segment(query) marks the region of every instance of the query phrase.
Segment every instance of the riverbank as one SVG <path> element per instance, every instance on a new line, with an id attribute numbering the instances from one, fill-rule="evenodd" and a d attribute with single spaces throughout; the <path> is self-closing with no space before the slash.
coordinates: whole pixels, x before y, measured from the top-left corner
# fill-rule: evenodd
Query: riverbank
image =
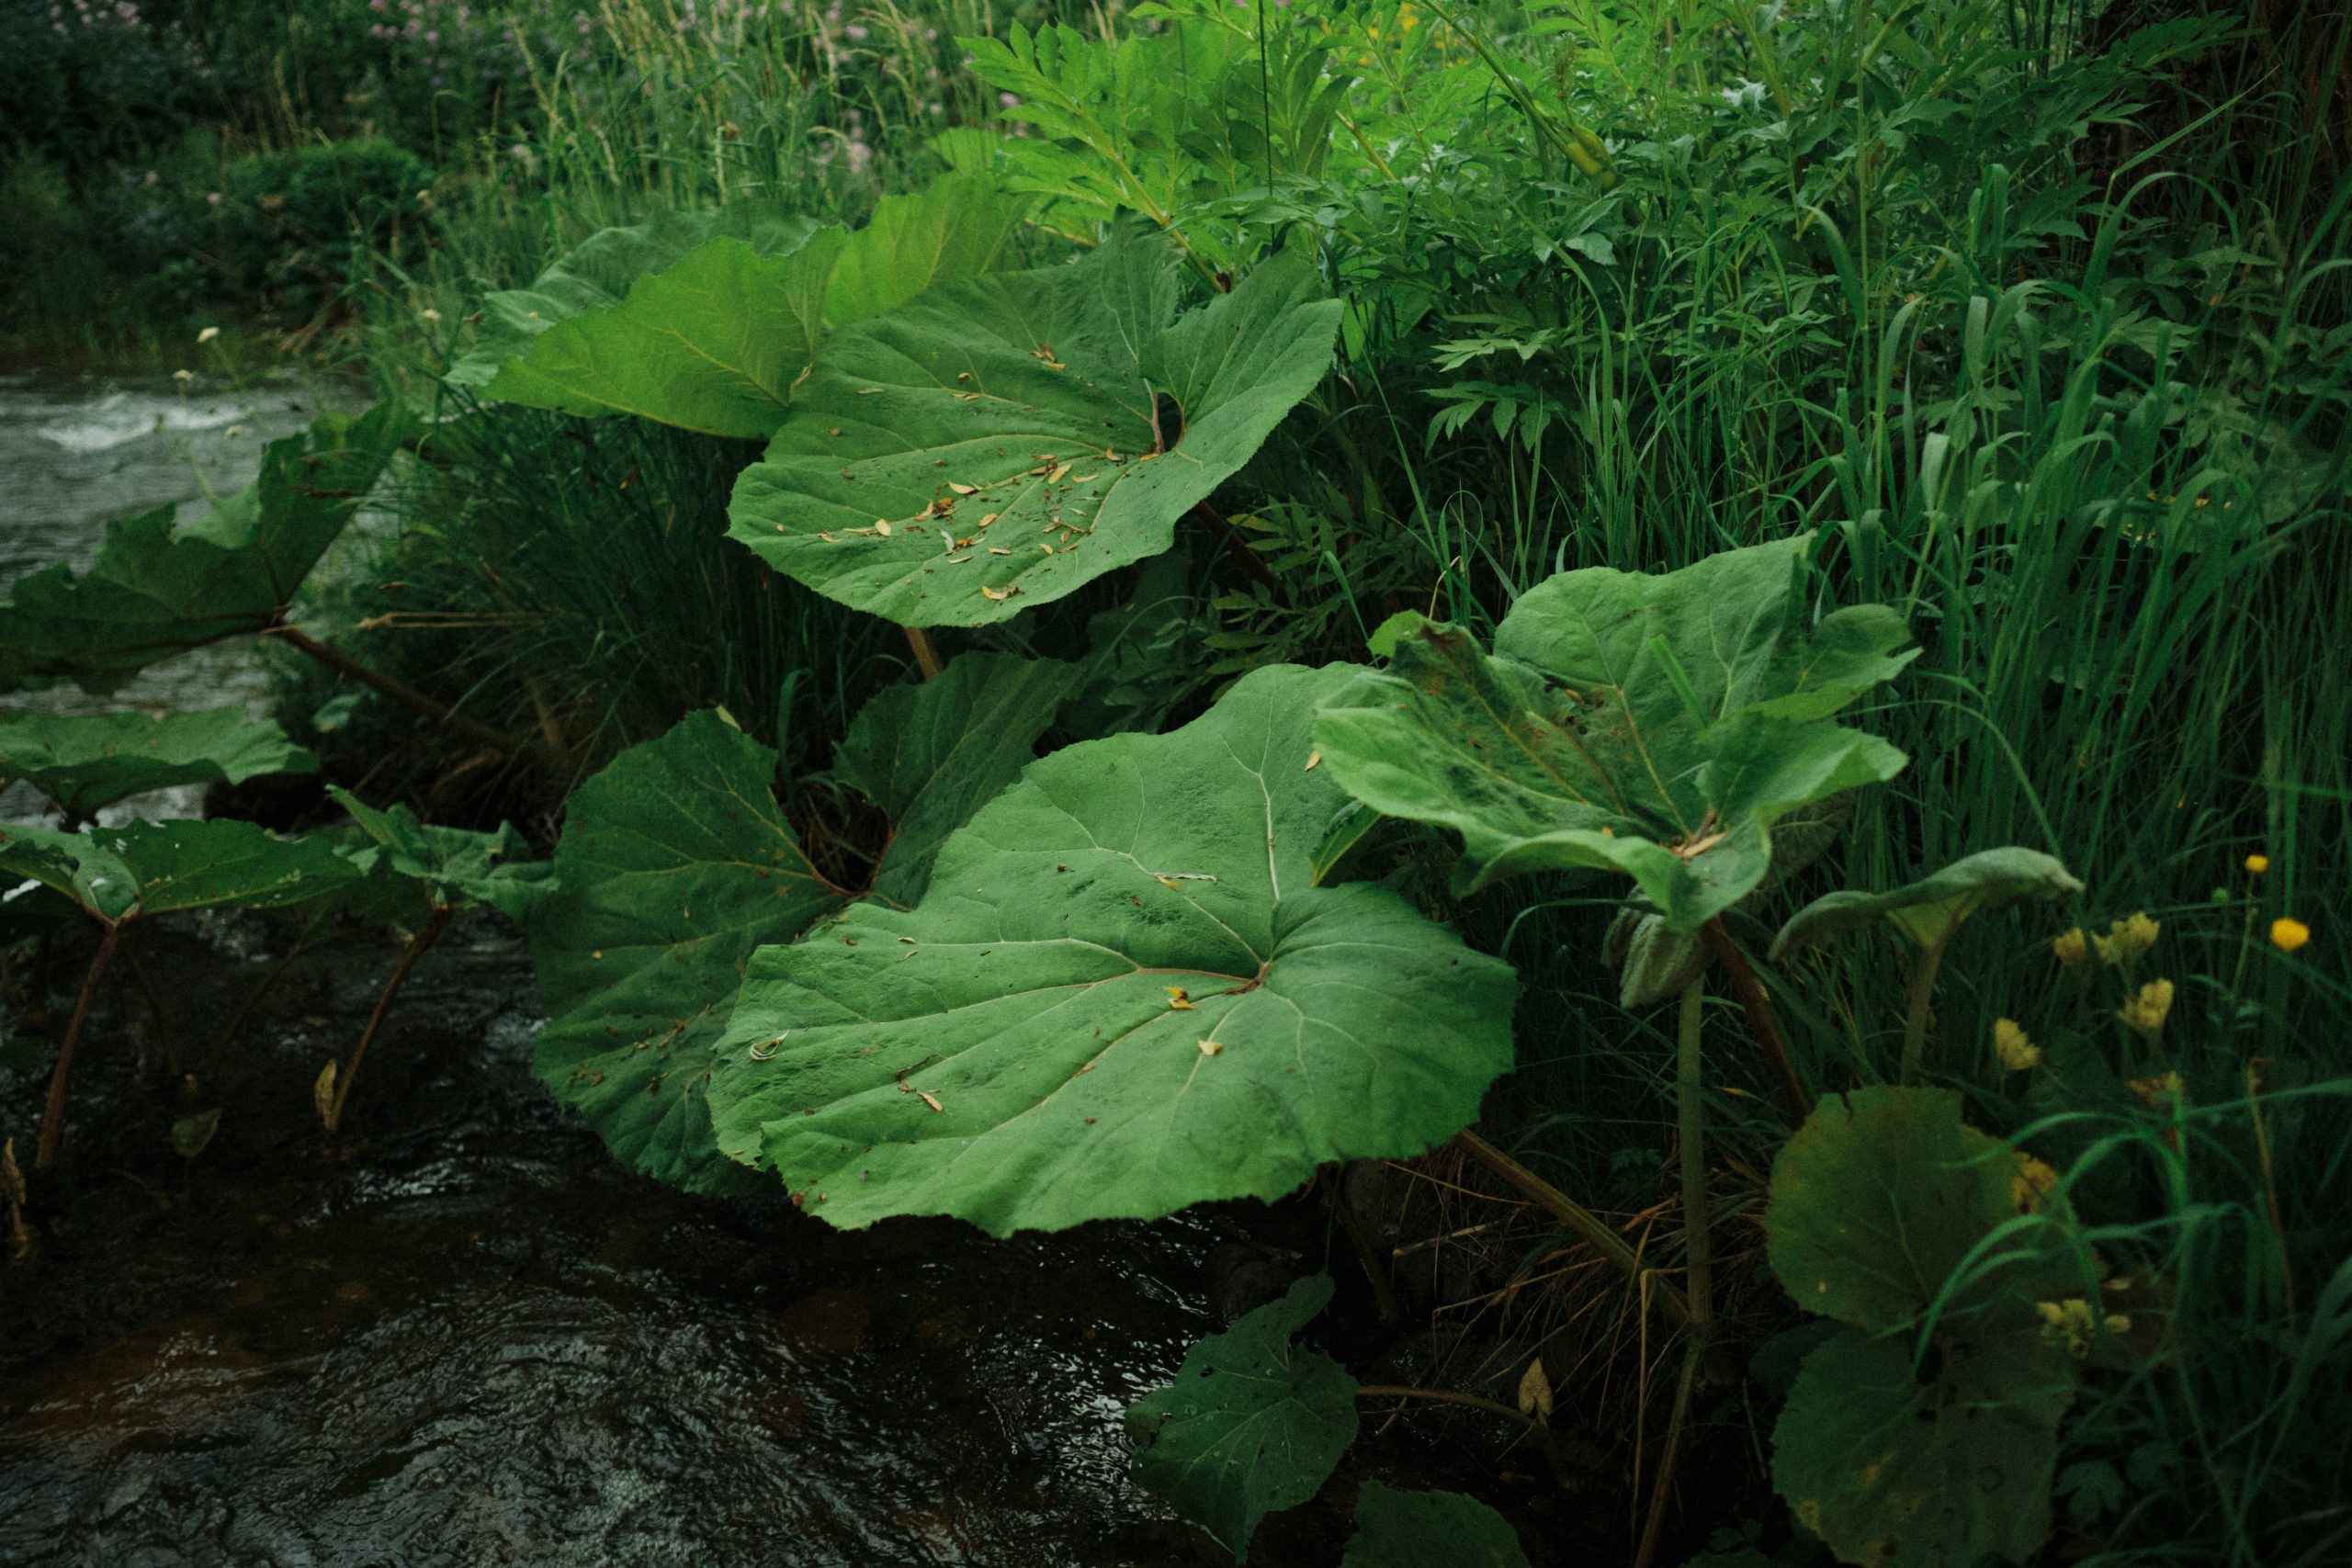
<path id="1" fill-rule="evenodd" d="M 537 1001 L 519 943 L 487 919 L 460 926 L 420 965 L 367 1063 L 341 1136 L 323 1139 L 311 1099 L 319 1067 L 347 1050 L 393 954 L 379 943 L 317 950 L 288 967 L 217 1056 L 216 1032 L 281 954 L 257 921 L 205 922 L 141 932 L 160 1017 L 130 985 L 102 1013 L 76 1075 L 66 1160 L 40 1188 L 38 1252 L 0 1270 L 0 1559 L 12 1562 L 531 1563 L 982 1564 L 997 1568 L 1173 1568 L 1233 1561 L 1129 1480 L 1121 1409 L 1170 1375 L 1187 1345 L 1321 1260 L 1323 1226 L 1312 1204 L 1216 1206 L 1147 1225 L 1115 1224 L 999 1242 L 950 1221 L 904 1221 L 842 1234 L 785 1201 L 699 1201 L 629 1176 L 530 1077 Z M 1337 1502 L 1271 1523 L 1254 1562 L 1335 1562 L 1346 1512 Z M 1449 1468 L 1409 1427 L 1362 1450 L 1349 1477 L 1425 1475 Z M 37 1099 L 36 1075 L 0 1067 L 0 1100 Z M 183 1070 L 203 1084 L 192 1099 L 173 1088 Z"/>

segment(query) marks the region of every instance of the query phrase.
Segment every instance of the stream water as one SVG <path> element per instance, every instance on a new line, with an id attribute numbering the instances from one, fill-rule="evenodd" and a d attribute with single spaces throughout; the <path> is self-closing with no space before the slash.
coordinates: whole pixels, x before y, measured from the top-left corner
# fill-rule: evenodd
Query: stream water
<path id="1" fill-rule="evenodd" d="M 1128 1482 L 1120 1409 L 1172 1371 L 1186 1344 L 1219 1325 L 1209 1304 L 1212 1256 L 1291 1269 L 1266 1240 L 1283 1217 L 1253 1206 L 999 1243 L 946 1222 L 899 1222 L 842 1235 L 782 1204 L 700 1201 L 628 1177 L 528 1077 L 537 1003 L 524 953 L 502 926 L 462 922 L 419 966 L 366 1064 L 339 1141 L 322 1143 L 311 1084 L 356 1036 L 393 953 L 368 942 L 305 953 L 287 966 L 232 1036 L 223 1027 L 280 956 L 273 928 L 247 916 L 142 928 L 81 1049 L 63 1162 L 35 1189 L 38 1247 L 14 1264 L 0 1247 L 0 1564 L 1185 1564 L 1231 1561 Z M 287 386 L 214 397 L 162 384 L 105 385 L 0 380 L 0 574 L 91 556 L 103 518 L 242 481 L 265 438 L 307 421 L 311 397 Z M 154 707 L 256 699 L 253 671 L 226 651 L 151 672 L 117 700 Z M 30 1148 L 47 1063 L 17 1051 L 0 1064 L 0 1133 Z M 1332 1562 L 1335 1528 L 1261 1529 L 1258 1562 Z M 65 1006 L 85 949 L 61 942 L 47 1006 Z M 208 1143 L 182 1119 L 220 1113 Z"/>
<path id="2" fill-rule="evenodd" d="M 40 370 L 0 376 L 0 584 L 62 561 L 80 570 L 96 558 L 107 521 L 182 502 L 186 516 L 200 515 L 209 499 L 229 494 L 252 479 L 266 443 L 306 427 L 322 408 L 354 401 L 343 389 L 289 377 L 268 376 L 231 387 L 199 379 L 184 384 L 160 372 L 122 377 Z M 241 704 L 259 712 L 266 699 L 266 682 L 249 648 L 228 644 L 200 649 L 142 672 L 118 692 L 98 699 L 69 684 L 10 696 L 3 705 L 75 713 L 136 708 L 153 713 Z M 104 821 L 193 814 L 201 792 L 184 789 L 132 798 L 104 813 Z M 0 820 L 29 820 L 39 812 L 40 799 L 25 785 L 0 789 Z"/>

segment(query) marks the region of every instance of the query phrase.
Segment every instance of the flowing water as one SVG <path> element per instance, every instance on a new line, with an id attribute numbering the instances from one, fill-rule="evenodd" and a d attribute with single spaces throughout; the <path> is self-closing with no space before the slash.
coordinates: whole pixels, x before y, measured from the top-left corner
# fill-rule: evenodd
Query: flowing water
<path id="1" fill-rule="evenodd" d="M 288 376 L 265 376 L 233 386 L 201 378 L 184 383 L 160 372 L 122 377 L 39 370 L 0 376 L 0 584 L 62 562 L 81 571 L 96 557 L 107 522 L 179 503 L 189 519 L 252 479 L 266 443 L 303 429 L 325 408 L 354 405 L 345 389 Z M 240 705 L 259 713 L 266 702 L 266 683 L 249 647 L 229 644 L 198 650 L 144 671 L 115 694 L 95 699 L 70 684 L 8 697 L 0 705 L 69 713 L 135 708 L 153 713 Z M 191 815 L 201 792 L 183 789 L 134 798 L 107 811 L 102 820 Z M 0 789 L 0 820 L 28 820 L 38 815 L 40 801 L 27 787 Z"/>
<path id="2" fill-rule="evenodd" d="M 493 922 L 461 923 L 419 966 L 366 1064 L 339 1141 L 323 1143 L 311 1100 L 318 1069 L 347 1050 L 393 955 L 365 942 L 293 960 L 224 1044 L 230 1015 L 278 964 L 280 936 L 255 917 L 142 929 L 81 1050 L 63 1162 L 35 1189 L 38 1247 L 13 1265 L 0 1245 L 0 1564 L 985 1564 L 1003 1568 L 1230 1562 L 1128 1481 L 1120 1409 L 1172 1371 L 1186 1343 L 1216 1327 L 1204 1259 L 1241 1253 L 1266 1269 L 1270 1213 L 1252 1206 L 998 1243 L 948 1222 L 896 1222 L 848 1235 L 778 1203 L 700 1201 L 628 1177 L 528 1078 L 537 1003 L 519 946 Z M 213 399 L 162 386 L 96 387 L 0 381 L 0 571 L 90 558 L 104 517 L 240 482 L 265 438 L 305 422 L 311 398 L 289 387 Z M 146 675 L 121 698 L 151 706 L 256 699 L 254 671 L 227 651 Z M 29 1149 L 47 1061 L 0 1049 L 0 1134 Z M 1332 1525 L 1261 1529 L 1259 1562 L 1332 1561 Z M 50 1007 L 63 1004 L 84 950 L 61 942 Z"/>

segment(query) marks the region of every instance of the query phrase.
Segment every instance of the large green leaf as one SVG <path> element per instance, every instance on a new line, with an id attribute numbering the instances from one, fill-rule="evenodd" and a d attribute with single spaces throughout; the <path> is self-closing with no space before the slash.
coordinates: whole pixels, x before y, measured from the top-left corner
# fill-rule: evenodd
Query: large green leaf
<path id="1" fill-rule="evenodd" d="M 485 389 L 529 354 L 537 338 L 570 321 L 615 310 L 642 279 L 662 274 L 696 248 L 720 239 L 733 240 L 757 256 L 775 257 L 800 250 L 818 228 L 811 219 L 784 216 L 757 203 L 739 203 L 716 211 L 656 213 L 641 223 L 602 230 L 547 268 L 528 288 L 491 292 L 485 298 L 476 345 L 444 374 L 450 384 Z"/>
<path id="2" fill-rule="evenodd" d="M 664 271 L 640 276 L 619 303 L 560 321 L 532 340 L 523 356 L 508 361 L 481 390 L 484 397 L 588 416 L 628 414 L 712 434 L 757 440 L 775 431 L 822 336 L 823 300 L 828 275 L 842 241 L 841 230 L 813 230 L 794 250 L 766 255 L 744 240 L 718 236 L 688 252 Z"/>
<path id="3" fill-rule="evenodd" d="M 1944 1294 L 1948 1281 L 1992 1230 L 2018 1218 L 2014 1165 L 2004 1145 L 1962 1122 L 1960 1095 L 1951 1090 L 1871 1087 L 1824 1100 L 1774 1160 L 1765 1229 L 1770 1262 L 1790 1293 L 1807 1309 L 1874 1332 L 1914 1326 Z M 1950 1306 L 1984 1299 L 1983 1289 L 1970 1289 Z"/>
<path id="4" fill-rule="evenodd" d="M 1940 947 L 1962 924 L 1977 913 L 1997 909 L 2026 899 L 2053 901 L 2082 893 L 2084 885 L 2052 856 L 2017 847 L 2005 847 L 1973 854 L 1904 887 L 1883 894 L 1839 890 L 1814 900 L 1789 920 L 1772 943 L 1771 957 L 1777 962 L 1797 948 L 1884 919 L 1922 947 Z"/>
<path id="5" fill-rule="evenodd" d="M 724 1150 L 776 1171 L 816 1213 L 846 1227 L 898 1213 L 956 1213 L 998 1235 L 1114 1216 L 1154 1217 L 1211 1198 L 1282 1196 L 1329 1160 L 1414 1155 L 1473 1121 L 1485 1087 L 1511 1062 L 1510 966 L 1467 949 L 1385 888 L 1312 886 L 1311 854 L 1342 796 L 1308 758 L 1307 716 L 1350 672 L 1283 667 L 1253 671 L 1199 720 L 1166 736 L 1122 736 L 1068 748 L 1037 763 L 942 846 L 924 900 L 910 912 L 863 905 L 795 945 L 759 953 L 723 1043 L 712 1096 Z"/>
<path id="6" fill-rule="evenodd" d="M 1905 758 L 1883 740 L 1835 725 L 1829 716 L 1908 662 L 1902 620 L 1884 606 L 1853 606 L 1806 627 L 1796 589 L 1808 540 L 1802 537 L 1723 553 L 1664 577 L 1592 569 L 1559 574 L 1524 595 L 1500 626 L 1491 657 L 1464 630 L 1428 622 L 1401 628 L 1388 669 L 1363 675 L 1318 716 L 1315 733 L 1330 767 L 1351 795 L 1384 812 L 1454 829 L 1464 843 L 1459 882 L 1465 892 L 1516 873 L 1577 866 L 1629 874 L 1675 932 L 1691 931 L 1763 883 L 1771 866 L 1773 826 L 1799 809 L 1896 773 Z"/>
<path id="7" fill-rule="evenodd" d="M 335 786 L 328 793 L 350 815 L 362 834 L 383 852 L 383 864 L 395 874 L 416 882 L 433 904 L 445 908 L 478 903 L 517 919 L 526 919 L 545 892 L 550 863 L 531 860 L 529 843 L 511 824 L 503 823 L 494 833 L 424 824 L 405 806 L 374 808 L 346 791 Z"/>
<path id="8" fill-rule="evenodd" d="M 26 780 L 71 817 L 87 818 L 107 804 L 136 794 L 180 785 L 240 782 L 257 775 L 316 771 L 317 758 L 291 742 L 275 720 L 251 720 L 240 707 L 228 707 L 153 717 L 134 711 L 91 716 L 23 712 L 0 717 L 0 781 Z"/>
<path id="9" fill-rule="evenodd" d="M 1006 193 L 985 176 L 950 174 L 920 191 L 889 196 L 878 202 L 867 225 L 850 235 L 834 267 L 826 291 L 825 316 L 831 326 L 842 327 L 900 306 L 935 284 L 996 271 L 1007 254 L 1011 237 L 1031 205 L 1030 197 Z"/>
<path id="10" fill-rule="evenodd" d="M 1333 1290 L 1328 1275 L 1297 1280 L 1283 1299 L 1258 1309 L 1188 1349 L 1173 1382 L 1130 1405 L 1124 1420 L 1135 1450 L 1131 1466 L 1136 1482 L 1165 1499 L 1243 1560 L 1257 1524 L 1265 1514 L 1308 1501 L 1319 1489 L 1357 1433 L 1356 1381 L 1327 1355 L 1296 1348 L 1293 1337 L 1328 1303 Z"/>
<path id="11" fill-rule="evenodd" d="M 935 680 L 892 688 L 871 700 L 858 715 L 835 755 L 834 776 L 856 789 L 892 818 L 893 832 L 876 874 L 872 893 L 885 901 L 907 907 L 922 897 L 938 846 L 980 806 L 1002 791 L 1034 758 L 1035 742 L 1076 685 L 1079 671 L 1070 664 L 976 652 L 955 659 Z"/>
<path id="12" fill-rule="evenodd" d="M 173 507 L 110 524 L 93 567 L 79 576 L 62 562 L 20 579 L 0 607 L 0 692 L 71 678 L 94 694 L 111 691 L 144 666 L 227 637 L 259 633 L 276 624 L 312 567 L 343 531 L 391 454 L 412 428 L 408 414 L 387 403 L 356 420 L 334 415 L 317 422 L 310 433 L 268 444 L 257 479 L 201 519 L 180 527 Z"/>
<path id="13" fill-rule="evenodd" d="M 484 397 L 587 416 L 630 414 L 718 435 L 764 439 L 780 424 L 795 387 L 822 342 L 826 326 L 889 309 L 941 278 L 969 276 L 993 267 L 1026 202 L 1001 195 L 984 180 L 951 175 L 923 191 L 884 198 L 867 228 L 854 234 L 801 219 L 779 219 L 754 206 L 706 214 L 673 214 L 594 236 L 526 290 L 493 294 L 485 301 L 483 339 L 448 373 L 451 382 L 480 388 Z"/>
<path id="14" fill-rule="evenodd" d="M 1443 1491 L 1403 1491 L 1368 1481 L 1360 1491 L 1355 1517 L 1358 1529 L 1349 1542 L 1341 1568 L 1529 1568 L 1529 1561 L 1511 1525 L 1491 1507 L 1464 1495 Z"/>
<path id="15" fill-rule="evenodd" d="M 2080 1244 L 2062 1197 L 2042 1191 L 2019 1155 L 1963 1123 L 1955 1091 L 1872 1087 L 1825 1100 L 1775 1160 L 1764 1227 L 1770 1266 L 1798 1303 L 1850 1325 L 1808 1356 L 1775 1433 L 1775 1482 L 1793 1509 L 1847 1561 L 1930 1568 L 1975 1563 L 1985 1554 L 2029 1561 L 2047 1533 L 2049 1484 L 2059 1420 L 2074 1393 L 2075 1358 L 2131 1326 L 2109 1308 L 2095 1258 Z M 2080 1319 L 2069 1334 L 2065 1314 L 2070 1297 Z"/>
<path id="16" fill-rule="evenodd" d="M 707 711 L 689 716 L 661 739 L 628 750 L 575 794 L 554 860 L 556 886 L 537 911 L 530 932 L 542 996 L 552 1018 L 536 1041 L 537 1070 L 560 1100 L 582 1111 L 617 1156 L 635 1169 L 694 1190 L 722 1190 L 737 1174 L 715 1156 L 705 1090 L 712 1046 L 727 1021 L 745 960 L 760 943 L 789 939 L 847 897 L 815 870 L 772 796 L 776 756 Z"/>
<path id="17" fill-rule="evenodd" d="M 2019 1563 L 2034 1561 L 2049 1532 L 2051 1483 L 2060 1420 L 2074 1396 L 2075 1371 L 2066 1355 L 2026 1335 L 2004 1335 L 1941 1348 L 1931 1376 L 1922 1377 L 1908 1336 L 1876 1337 L 1848 1327 L 1810 1354 L 1775 1429 L 1774 1483 L 1798 1516 L 1846 1562 L 1897 1568 L 1961 1568 L 1991 1557 Z"/>
<path id="18" fill-rule="evenodd" d="M 692 715 L 659 739 L 626 751 L 575 795 L 554 861 L 554 891 L 536 890 L 528 921 L 544 999 L 553 1018 L 537 1039 L 537 1071 L 561 1100 L 582 1111 L 618 1156 L 640 1171 L 696 1190 L 731 1190 L 750 1176 L 716 1149 L 706 1095 L 711 1048 L 728 1024 L 745 963 L 758 945 L 788 941 L 854 897 L 816 872 L 771 794 L 779 759 L 712 713 Z M 1069 686 L 1068 667 L 998 655 L 964 655 L 932 682 L 884 692 L 854 721 L 835 772 L 892 818 L 891 839 L 876 870 L 874 897 L 918 896 L 939 840 L 1017 773 Z"/>
<path id="19" fill-rule="evenodd" d="M 110 923 L 178 910 L 209 907 L 258 908 L 302 902 L 361 873 L 320 838 L 281 840 L 251 822 L 220 819 L 209 821 L 134 822 L 121 829 L 96 828 L 72 834 L 43 829 L 0 826 L 0 871 L 35 880 L 74 902 L 96 919 Z"/>
<path id="20" fill-rule="evenodd" d="M 1340 312 L 1306 260 L 1281 255 L 1204 308 L 1180 316 L 1175 253 L 1164 240 L 1124 231 L 1078 263 L 937 286 L 910 303 L 842 331 L 827 347 L 762 462 L 738 479 L 729 532 L 782 571 L 850 605 L 909 625 L 986 625 L 1069 593 L 1103 572 L 1168 549 L 1178 519 L 1242 466 L 1326 371 Z"/>

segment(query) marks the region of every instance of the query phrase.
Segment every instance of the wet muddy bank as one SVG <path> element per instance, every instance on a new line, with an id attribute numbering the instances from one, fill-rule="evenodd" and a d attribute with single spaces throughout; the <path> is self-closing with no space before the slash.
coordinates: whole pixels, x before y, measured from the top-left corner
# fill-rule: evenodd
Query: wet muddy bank
<path id="1" fill-rule="evenodd" d="M 762 1563 L 1191 1564 L 1230 1560 L 1128 1482 L 1120 1409 L 1172 1372 L 1186 1345 L 1294 1274 L 1343 1262 L 1312 1203 L 1226 1205 L 1148 1225 L 1106 1224 L 998 1243 L 953 1222 L 899 1222 L 844 1235 L 777 1201 L 713 1202 L 672 1192 L 620 1171 L 527 1076 L 536 1003 L 521 946 L 489 919 L 463 924 L 418 969 L 369 1057 L 337 1142 L 323 1143 L 311 1098 L 319 1067 L 347 1050 L 392 954 L 369 943 L 303 955 L 265 998 L 208 1077 L 214 1032 L 272 958 L 251 919 L 142 928 L 143 964 L 172 1040 L 130 978 L 112 994 L 77 1064 L 64 1160 L 35 1190 L 39 1251 L 0 1275 L 0 1562 L 113 1564 Z M 1354 1474 L 1472 1480 L 1494 1457 L 1404 1430 L 1361 1447 Z M 1351 1483 L 1267 1523 L 1254 1562 L 1336 1562 Z M 0 1069 L 8 1131 L 28 1150 L 41 1087 L 31 1072 Z M 217 1108 L 218 1128 L 192 1160 L 174 1152 L 174 1122 Z M 62 945 L 51 1005 L 65 1003 L 77 949 Z"/>

